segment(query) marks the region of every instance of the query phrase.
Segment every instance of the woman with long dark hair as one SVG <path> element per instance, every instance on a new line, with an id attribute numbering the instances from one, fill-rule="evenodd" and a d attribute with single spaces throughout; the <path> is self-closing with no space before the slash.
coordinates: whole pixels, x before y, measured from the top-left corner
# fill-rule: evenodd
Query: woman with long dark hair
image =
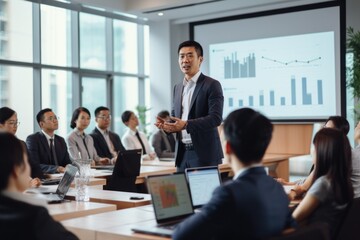
<path id="1" fill-rule="evenodd" d="M 332 128 L 323 128 L 316 134 L 313 142 L 315 149 L 315 167 L 311 186 L 304 198 L 299 205 L 293 212 L 293 216 L 298 223 L 307 222 L 307 223 L 322 222 L 327 222 L 331 230 L 332 236 L 335 236 L 335 232 L 345 212 L 347 206 L 353 198 L 354 194 L 350 177 L 352 169 L 351 164 L 351 147 L 347 137 L 343 132 Z"/>

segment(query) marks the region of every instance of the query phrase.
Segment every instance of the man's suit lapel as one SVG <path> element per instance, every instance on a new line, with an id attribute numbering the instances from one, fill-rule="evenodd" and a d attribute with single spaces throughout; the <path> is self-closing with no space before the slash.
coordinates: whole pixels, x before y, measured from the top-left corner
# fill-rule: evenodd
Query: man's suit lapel
<path id="1" fill-rule="evenodd" d="M 206 77 L 202 74 L 201 73 L 196 84 L 196 86 L 194 90 L 193 94 L 191 98 L 191 104 L 190 102 L 189 112 L 190 112 L 195 101 L 198 95 L 200 90 L 204 83 L 204 78 Z"/>
<path id="2" fill-rule="evenodd" d="M 101 132 L 96 128 L 95 127 L 95 131 L 97 135 L 101 140 L 102 147 L 100 148 L 105 149 L 107 148 L 107 144 L 105 139 Z M 110 140 L 111 138 L 109 134 Z"/>
<path id="3" fill-rule="evenodd" d="M 182 112 L 182 96 L 183 88 L 184 88 L 183 84 L 179 84 L 175 90 L 175 97 L 174 101 L 175 117 L 181 118 Z"/>

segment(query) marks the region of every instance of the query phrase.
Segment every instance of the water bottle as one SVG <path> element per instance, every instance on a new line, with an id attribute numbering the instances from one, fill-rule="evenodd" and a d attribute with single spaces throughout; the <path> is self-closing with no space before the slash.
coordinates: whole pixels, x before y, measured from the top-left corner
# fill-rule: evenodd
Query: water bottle
<path id="1" fill-rule="evenodd" d="M 75 177 L 75 187 L 76 193 L 75 197 L 76 201 L 89 201 L 89 191 L 88 187 L 91 174 L 91 159 L 85 159 L 87 160 L 81 159 L 77 159 L 73 162 L 78 166 L 79 170 L 79 174 Z"/>

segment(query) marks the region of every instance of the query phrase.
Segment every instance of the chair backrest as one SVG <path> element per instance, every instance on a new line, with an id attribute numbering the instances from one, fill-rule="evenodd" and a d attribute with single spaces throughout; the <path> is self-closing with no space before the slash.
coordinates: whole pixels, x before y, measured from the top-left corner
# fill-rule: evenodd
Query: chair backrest
<path id="1" fill-rule="evenodd" d="M 318 222 L 320 223 L 316 223 L 309 225 L 300 227 L 300 228 L 290 233 L 281 235 L 282 236 L 273 237 L 267 240 L 331 240 L 330 236 L 328 224 Z"/>
<path id="2" fill-rule="evenodd" d="M 109 180 L 109 182 L 106 187 L 107 190 L 123 191 L 130 192 L 137 192 L 136 183 L 136 177 L 140 174 L 141 160 L 141 149 L 137 149 L 133 150 L 120 151 L 114 168 L 112 176 Z"/>
<path id="3" fill-rule="evenodd" d="M 341 240 L 345 239 L 348 240 L 352 240 L 359 239 L 359 235 L 358 235 L 360 227 L 360 198 L 354 198 L 352 202 L 348 209 L 346 214 L 344 220 L 341 225 L 337 236 L 337 240 Z"/>

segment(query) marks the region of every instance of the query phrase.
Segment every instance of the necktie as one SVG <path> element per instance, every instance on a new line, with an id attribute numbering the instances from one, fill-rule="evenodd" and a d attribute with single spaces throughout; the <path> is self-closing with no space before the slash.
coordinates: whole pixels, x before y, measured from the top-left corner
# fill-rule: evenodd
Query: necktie
<path id="1" fill-rule="evenodd" d="M 171 132 L 171 134 L 167 134 L 167 137 L 169 141 L 171 147 L 171 151 L 175 151 L 175 141 L 174 136 Z"/>
<path id="2" fill-rule="evenodd" d="M 52 138 L 50 138 L 50 158 L 51 164 L 55 165 L 59 165 L 58 164 L 55 151 L 54 144 L 54 139 Z"/>
<path id="3" fill-rule="evenodd" d="M 91 159 L 88 148 L 87 147 L 86 141 L 85 140 L 85 136 L 83 135 L 82 137 L 83 143 L 87 152 L 88 155 L 88 159 Z"/>
<path id="4" fill-rule="evenodd" d="M 136 131 L 136 134 L 135 134 L 139 141 L 141 145 L 143 150 L 143 154 L 146 154 L 146 150 L 142 140 L 141 139 L 138 131 Z"/>

